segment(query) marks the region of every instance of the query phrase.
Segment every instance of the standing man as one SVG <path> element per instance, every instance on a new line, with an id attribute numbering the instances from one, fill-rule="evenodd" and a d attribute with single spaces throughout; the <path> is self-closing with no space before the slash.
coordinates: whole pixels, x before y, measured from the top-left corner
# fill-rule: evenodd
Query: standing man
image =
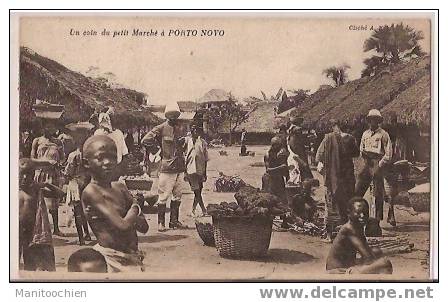
<path id="1" fill-rule="evenodd" d="M 369 125 L 369 129 L 364 132 L 361 139 L 360 148 L 361 155 L 363 159 L 363 165 L 356 184 L 355 193 L 358 196 L 364 196 L 364 195 L 370 184 L 373 180 L 374 187 L 375 207 L 375 218 L 379 221 L 383 219 L 384 187 L 384 172 L 386 165 L 392 160 L 392 144 L 388 133 L 379 126 L 383 119 L 380 112 L 375 109 L 371 109 L 368 114 L 366 120 Z"/>
<path id="2" fill-rule="evenodd" d="M 155 127 L 143 137 L 142 144 L 148 146 L 160 145 L 161 149 L 161 155 L 162 159 L 159 176 L 158 193 L 159 193 L 158 206 L 158 230 L 162 232 L 165 231 L 165 213 L 167 200 L 172 196 L 170 207 L 170 217 L 169 228 L 175 229 L 183 226 L 178 220 L 182 194 L 182 183 L 184 178 L 185 166 L 184 152 L 185 142 L 181 128 L 178 122 L 178 118 L 180 114 L 179 104 L 175 103 L 166 105 L 165 114 L 167 120 L 163 123 Z"/>
<path id="3" fill-rule="evenodd" d="M 245 143 L 246 145 L 246 135 L 247 133 L 245 129 L 243 128 L 242 130 L 240 142 L 241 146 L 240 153 L 240 155 L 244 156 L 247 155 L 247 149 Z"/>

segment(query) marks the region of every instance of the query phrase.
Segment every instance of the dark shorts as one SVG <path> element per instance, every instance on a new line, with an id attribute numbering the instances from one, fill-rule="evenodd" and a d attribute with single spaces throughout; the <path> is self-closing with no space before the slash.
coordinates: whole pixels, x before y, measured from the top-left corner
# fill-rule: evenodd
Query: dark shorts
<path id="1" fill-rule="evenodd" d="M 203 189 L 203 177 L 197 174 L 189 174 L 191 175 L 187 175 L 188 181 L 190 185 L 192 191 L 201 190 Z"/>

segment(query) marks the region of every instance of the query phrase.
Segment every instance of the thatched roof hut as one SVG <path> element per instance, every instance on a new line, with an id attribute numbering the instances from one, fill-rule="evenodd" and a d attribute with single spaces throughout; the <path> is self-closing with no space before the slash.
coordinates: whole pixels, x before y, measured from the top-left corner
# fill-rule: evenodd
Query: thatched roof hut
<path id="1" fill-rule="evenodd" d="M 304 116 L 305 122 L 322 124 L 327 122 L 331 119 L 346 120 L 350 121 L 357 117 L 366 115 L 370 109 L 375 108 L 383 112 L 386 116 L 394 112 L 398 115 L 399 121 L 407 123 L 416 123 L 420 126 L 430 126 L 430 89 L 431 85 L 430 72 L 430 57 L 428 56 L 392 66 L 389 70 L 383 72 L 373 77 L 366 77 L 352 81 L 339 87 L 320 90 L 311 95 L 309 99 L 293 113 Z"/>
<path id="2" fill-rule="evenodd" d="M 113 105 L 120 125 L 126 127 L 155 124 L 161 122 L 158 118 L 142 106 L 146 101 L 145 94 L 126 88 L 112 88 L 103 81 L 87 77 L 79 73 L 70 70 L 57 62 L 42 56 L 27 48 L 20 47 L 20 72 L 19 95 L 21 125 L 35 118 L 31 108 L 37 98 L 51 103 L 62 104 L 66 107 L 63 117 L 64 121 L 84 121 L 88 119 L 95 109 L 102 109 Z"/>
<path id="3" fill-rule="evenodd" d="M 401 93 L 391 102 L 381 109 L 383 114 L 386 118 L 394 113 L 398 117 L 398 122 L 407 124 L 411 123 L 415 123 L 422 126 L 430 127 L 431 117 L 431 82 L 430 75 L 426 74 L 413 85 Z"/>
<path id="4" fill-rule="evenodd" d="M 273 101 L 263 101 L 255 104 L 256 107 L 249 113 L 248 119 L 236 128 L 236 131 L 239 132 L 244 128 L 248 133 L 274 133 L 276 128 L 275 119 L 276 119 L 275 110 L 279 102 Z"/>
<path id="5" fill-rule="evenodd" d="M 230 101 L 232 97 L 230 93 L 225 91 L 221 89 L 212 89 L 195 101 L 199 104 L 216 104 Z"/>

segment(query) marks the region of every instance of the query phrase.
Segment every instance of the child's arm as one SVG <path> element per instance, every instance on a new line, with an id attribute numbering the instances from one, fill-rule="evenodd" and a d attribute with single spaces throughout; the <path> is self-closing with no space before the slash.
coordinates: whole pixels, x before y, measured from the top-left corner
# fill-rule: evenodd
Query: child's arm
<path id="1" fill-rule="evenodd" d="M 125 217 L 121 217 L 119 213 L 113 208 L 107 205 L 103 197 L 91 186 L 87 186 L 83 192 L 81 198 L 82 202 L 86 207 L 86 211 L 90 207 L 94 208 L 97 211 L 111 223 L 113 227 L 121 231 L 128 231 L 134 228 L 135 223 L 137 219 L 138 212 L 139 212 L 137 207 L 131 206 L 127 213 Z M 90 219 L 94 217 L 89 217 Z"/>
<path id="2" fill-rule="evenodd" d="M 132 206 L 132 204 L 137 204 L 141 207 L 143 207 L 144 203 L 144 199 L 140 201 L 137 201 L 132 195 L 129 191 L 127 187 L 121 183 L 117 183 L 119 187 L 126 199 L 128 203 Z M 146 233 L 149 229 L 149 227 L 145 218 L 142 213 L 141 214 L 137 216 L 135 224 L 136 230 L 141 233 Z"/>

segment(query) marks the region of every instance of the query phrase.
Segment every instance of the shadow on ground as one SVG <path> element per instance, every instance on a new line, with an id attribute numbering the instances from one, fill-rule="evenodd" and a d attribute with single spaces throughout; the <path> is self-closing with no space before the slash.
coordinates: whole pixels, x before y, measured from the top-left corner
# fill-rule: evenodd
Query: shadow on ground
<path id="1" fill-rule="evenodd" d="M 395 227 L 385 227 L 383 228 L 389 231 L 402 232 L 426 232 L 430 230 L 430 225 L 425 223 L 406 222 L 404 223 L 400 223 Z"/>
<path id="2" fill-rule="evenodd" d="M 158 235 L 144 236 L 139 237 L 138 242 L 141 243 L 152 243 L 168 241 L 176 241 L 188 238 L 188 236 L 184 235 L 176 235 L 160 234 L 156 234 Z"/>

